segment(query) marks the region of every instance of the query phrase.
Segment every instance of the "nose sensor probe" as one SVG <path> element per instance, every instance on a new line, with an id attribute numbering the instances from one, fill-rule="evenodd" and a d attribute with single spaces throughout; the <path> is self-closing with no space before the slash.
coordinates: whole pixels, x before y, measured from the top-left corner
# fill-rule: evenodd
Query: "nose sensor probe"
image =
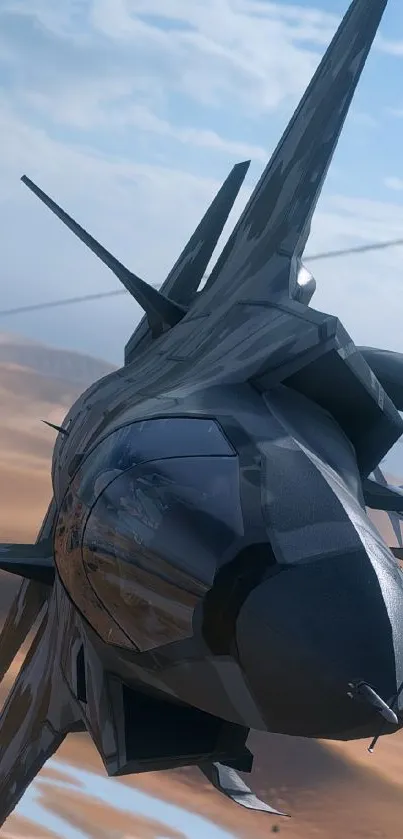
<path id="1" fill-rule="evenodd" d="M 403 683 L 402 683 L 390 706 L 368 685 L 364 682 L 350 683 L 348 695 L 351 699 L 356 699 L 372 706 L 383 718 L 380 728 L 377 734 L 373 739 L 368 749 L 369 753 L 372 754 L 379 738 L 382 734 L 384 729 L 384 721 L 393 725 L 399 725 L 399 720 L 393 708 L 397 702 L 400 694 L 403 689 Z"/>

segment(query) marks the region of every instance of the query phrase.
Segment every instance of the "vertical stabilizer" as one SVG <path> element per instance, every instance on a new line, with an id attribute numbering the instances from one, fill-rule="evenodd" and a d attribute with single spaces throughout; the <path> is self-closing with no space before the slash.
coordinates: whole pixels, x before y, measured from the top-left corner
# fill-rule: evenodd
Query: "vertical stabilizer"
<path id="1" fill-rule="evenodd" d="M 181 320 L 186 311 L 165 297 L 158 291 L 128 269 L 70 216 L 30 179 L 24 175 L 21 180 L 90 250 L 113 272 L 145 312 L 148 318 L 151 328 L 157 332 L 161 331 L 164 325 L 172 327 Z"/>
<path id="2" fill-rule="evenodd" d="M 215 297 L 232 297 L 251 280 L 257 293 L 264 288 L 269 297 L 294 296 L 298 264 L 308 238 L 312 216 L 360 76 L 388 0 L 354 0 L 349 9 L 285 132 L 249 202 L 210 276 L 200 306 L 214 306 Z"/>
<path id="3" fill-rule="evenodd" d="M 190 305 L 191 301 L 201 282 L 218 241 L 244 180 L 251 161 L 246 161 L 235 165 L 225 181 L 159 290 L 171 300 L 186 307 Z M 125 363 L 129 364 L 134 358 L 137 352 L 151 337 L 149 326 L 146 318 L 143 318 L 131 337 L 125 348 Z"/>

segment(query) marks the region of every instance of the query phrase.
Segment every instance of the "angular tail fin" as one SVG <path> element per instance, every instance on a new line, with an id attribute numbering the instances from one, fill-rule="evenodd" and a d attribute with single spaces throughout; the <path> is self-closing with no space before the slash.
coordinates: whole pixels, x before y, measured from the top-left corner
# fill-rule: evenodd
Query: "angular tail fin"
<path id="1" fill-rule="evenodd" d="M 209 262 L 244 180 L 250 165 L 250 161 L 245 161 L 235 165 L 222 186 L 161 287 L 161 291 L 174 301 L 185 306 L 189 305 L 202 280 Z"/>
<path id="2" fill-rule="evenodd" d="M 388 0 L 354 0 L 349 9 L 284 134 L 250 200 L 212 272 L 203 292 L 197 311 L 205 307 L 213 309 L 218 298 L 234 302 L 234 296 L 250 296 L 245 290 L 246 283 L 257 297 L 294 296 L 298 265 L 308 237 L 312 217 L 356 87 Z"/>
<path id="3" fill-rule="evenodd" d="M 162 331 L 164 325 L 172 327 L 181 320 L 186 312 L 184 308 L 174 303 L 136 275 L 132 273 L 86 231 L 34 183 L 25 175 L 20 179 L 85 245 L 106 265 L 110 268 L 146 313 L 152 330 L 158 332 Z"/>
<path id="4" fill-rule="evenodd" d="M 235 165 L 225 181 L 159 290 L 171 300 L 185 307 L 189 306 L 203 278 L 204 274 L 244 180 L 251 161 L 246 161 Z M 150 336 L 148 324 L 143 317 L 125 348 L 125 363 L 129 364 L 134 358 L 138 350 Z"/>

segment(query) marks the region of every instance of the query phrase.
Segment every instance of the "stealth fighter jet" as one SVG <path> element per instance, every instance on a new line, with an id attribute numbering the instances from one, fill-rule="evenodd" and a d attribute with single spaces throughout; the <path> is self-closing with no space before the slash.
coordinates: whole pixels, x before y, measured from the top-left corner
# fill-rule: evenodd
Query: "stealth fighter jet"
<path id="1" fill-rule="evenodd" d="M 368 506 L 399 513 L 403 508 L 402 494 L 370 477 L 403 431 L 403 356 L 356 346 L 337 318 L 309 307 L 316 283 L 301 264 L 312 216 L 356 87 L 388 0 L 354 0 L 202 291 L 200 283 L 248 167 L 237 164 L 159 291 L 149 286 L 97 242 L 25 175 L 23 181 L 115 274 L 146 312 L 127 345 L 124 367 L 97 382 L 78 399 L 58 431 L 52 467 L 53 499 L 35 545 L 2 545 L 0 566 L 25 578 L 1 635 L 0 672 L 2 676 L 35 622 L 40 627 L 0 717 L 0 824 L 12 812 L 31 781 L 70 731 L 88 731 L 110 776 L 195 765 L 223 792 L 244 806 L 277 812 L 255 797 L 236 772 L 250 771 L 253 758 L 246 745 L 250 729 L 307 737 L 345 740 L 389 735 L 403 726 L 403 579 L 398 562 L 366 515 Z"/>

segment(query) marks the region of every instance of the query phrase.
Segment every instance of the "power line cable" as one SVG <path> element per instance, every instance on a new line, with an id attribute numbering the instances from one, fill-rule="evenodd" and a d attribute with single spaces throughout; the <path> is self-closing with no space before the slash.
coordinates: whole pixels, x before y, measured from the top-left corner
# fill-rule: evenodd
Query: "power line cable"
<path id="1" fill-rule="evenodd" d="M 76 304 L 123 295 L 128 293 L 126 289 L 111 290 L 111 291 L 60 299 L 34 304 L 16 307 L 4 310 L 0 310 L 0 317 L 11 316 L 41 310 Z M 336 250 L 305 257 L 304 262 L 310 262 L 358 254 L 378 250 L 382 250 L 403 245 L 403 239 L 399 239 L 386 242 L 375 243 L 346 249 Z M 159 288 L 154 283 L 152 287 Z"/>

